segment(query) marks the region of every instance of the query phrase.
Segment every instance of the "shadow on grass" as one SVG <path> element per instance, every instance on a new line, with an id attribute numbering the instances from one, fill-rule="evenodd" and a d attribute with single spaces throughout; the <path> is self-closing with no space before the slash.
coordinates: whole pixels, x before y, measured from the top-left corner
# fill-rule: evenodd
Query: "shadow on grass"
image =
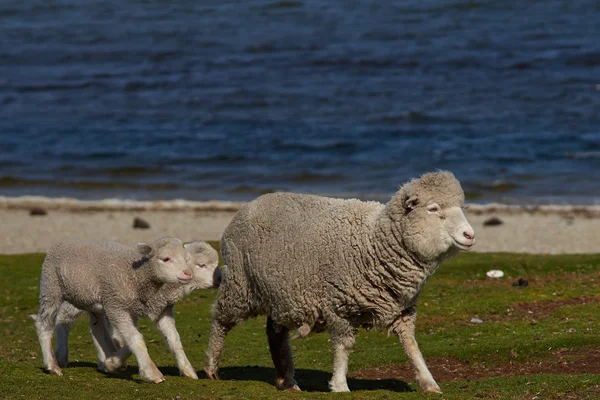
<path id="1" fill-rule="evenodd" d="M 245 367 L 224 367 L 219 370 L 220 377 L 224 380 L 247 381 L 260 381 L 274 386 L 275 376 L 275 369 L 266 367 L 254 366 L 249 366 Z M 295 370 L 295 378 L 299 386 L 303 391 L 312 392 L 329 392 L 328 382 L 331 378 L 331 373 L 317 370 L 301 369 Z M 364 390 L 387 390 L 397 392 L 410 392 L 414 391 L 406 382 L 394 379 L 386 379 L 376 380 L 348 378 L 348 385 L 351 391 Z M 199 377 L 206 378 L 205 373 L 199 373 Z"/>
<path id="2" fill-rule="evenodd" d="M 97 367 L 97 363 L 87 362 L 83 361 L 79 361 L 73 362 L 69 361 L 67 367 L 70 368 L 91 368 L 96 369 Z"/>
<path id="3" fill-rule="evenodd" d="M 273 368 L 256 366 L 247 366 L 243 367 L 226 367 L 219 369 L 220 378 L 225 381 L 256 381 L 265 383 L 273 386 L 274 391 L 275 369 Z M 351 391 L 366 390 L 364 391 L 385 390 L 396 392 L 415 392 L 406 382 L 395 379 L 384 379 L 376 380 L 366 379 L 348 378 L 348 385 Z M 303 391 L 312 392 L 329 392 L 328 382 L 331 378 L 331 373 L 323 371 L 306 369 L 296 369 L 295 378 Z M 112 379 L 133 380 L 137 382 L 144 383 L 139 378 L 137 366 L 127 366 L 125 369 L 116 373 L 109 373 L 98 371 L 106 377 Z M 165 377 L 180 375 L 177 367 L 171 366 L 158 368 L 163 373 Z M 87 367 L 95 369 L 96 364 L 87 362 L 79 362 L 68 365 L 75 367 Z M 203 371 L 197 371 L 198 375 L 200 379 L 207 379 Z"/>

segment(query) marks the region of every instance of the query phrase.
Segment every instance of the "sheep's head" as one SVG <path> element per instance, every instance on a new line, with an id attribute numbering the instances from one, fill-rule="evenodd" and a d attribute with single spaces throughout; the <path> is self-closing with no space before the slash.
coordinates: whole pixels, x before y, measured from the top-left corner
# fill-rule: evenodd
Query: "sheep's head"
<path id="1" fill-rule="evenodd" d="M 218 252 L 212 247 L 208 243 L 200 241 L 186 244 L 185 247 L 190 255 L 190 265 L 192 269 L 193 279 L 194 285 L 198 288 L 202 288 L 219 287 L 221 282 L 221 272 L 219 268 L 217 268 L 219 259 Z"/>
<path id="2" fill-rule="evenodd" d="M 440 171 L 426 174 L 420 178 L 410 181 L 401 188 L 393 200 L 393 204 L 401 227 L 401 236 L 408 250 L 428 260 L 439 260 L 455 254 L 460 250 L 470 250 L 475 243 L 475 234 L 464 213 L 464 193 L 459 182 L 452 173 L 445 171 Z"/>
<path id="3" fill-rule="evenodd" d="M 190 258 L 188 251 L 184 248 L 183 244 L 179 239 L 166 237 L 158 240 L 152 243 L 138 243 L 136 246 L 137 251 L 147 259 L 148 263 L 147 267 L 152 269 L 154 281 L 162 283 L 180 283 L 185 284 L 192 281 L 192 272 L 188 265 Z"/>

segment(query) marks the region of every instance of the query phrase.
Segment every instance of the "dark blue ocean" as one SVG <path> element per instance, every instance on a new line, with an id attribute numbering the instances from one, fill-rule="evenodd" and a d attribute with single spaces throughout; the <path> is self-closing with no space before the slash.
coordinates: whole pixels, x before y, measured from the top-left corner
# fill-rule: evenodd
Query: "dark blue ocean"
<path id="1" fill-rule="evenodd" d="M 265 192 L 282 190 L 384 200 L 405 180 L 434 169 L 449 169 L 457 175 L 472 202 L 600 204 L 600 4 L 597 0 L 493 1 L 356 1 L 214 1 L 198 0 L 158 1 L 30 0 L 0 2 L 0 195 L 70 196 L 85 199 L 119 198 L 132 199 L 249 200 Z"/>

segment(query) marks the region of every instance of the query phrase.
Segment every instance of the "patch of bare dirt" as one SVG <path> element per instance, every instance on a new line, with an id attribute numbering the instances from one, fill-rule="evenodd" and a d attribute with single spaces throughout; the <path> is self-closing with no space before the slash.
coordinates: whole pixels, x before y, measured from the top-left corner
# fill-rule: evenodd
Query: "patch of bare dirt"
<path id="1" fill-rule="evenodd" d="M 552 352 L 553 356 L 529 362 L 512 362 L 499 364 L 487 362 L 467 362 L 451 357 L 428 358 L 426 362 L 432 374 L 437 381 L 470 380 L 476 380 L 504 376 L 516 376 L 551 373 L 560 374 L 569 374 L 600 373 L 600 350 L 571 350 L 562 349 Z M 398 379 L 406 381 L 414 381 L 414 373 L 410 363 L 399 365 L 394 364 L 380 367 L 362 369 L 350 374 L 351 377 L 361 379 Z"/>
<path id="2" fill-rule="evenodd" d="M 597 303 L 600 303 L 600 297 L 592 296 L 580 296 L 571 298 L 555 300 L 547 300 L 535 302 L 528 302 L 516 303 L 511 306 L 511 308 L 515 314 L 525 314 L 537 319 L 546 317 L 552 313 L 556 309 L 567 306 L 581 305 Z"/>

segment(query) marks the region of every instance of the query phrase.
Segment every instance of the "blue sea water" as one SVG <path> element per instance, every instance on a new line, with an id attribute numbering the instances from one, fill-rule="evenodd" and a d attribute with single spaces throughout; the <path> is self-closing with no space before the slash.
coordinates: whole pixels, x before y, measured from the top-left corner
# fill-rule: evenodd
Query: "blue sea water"
<path id="1" fill-rule="evenodd" d="M 596 1 L 475 1 L 471 0 L 383 1 L 168 1 L 31 0 L 0 3 L 0 195 L 70 196 L 85 199 L 113 197 L 136 199 L 249 200 L 268 191 L 283 190 L 385 200 L 402 182 L 438 167 L 454 171 L 472 201 L 516 203 L 600 203 L 600 3 Z"/>

